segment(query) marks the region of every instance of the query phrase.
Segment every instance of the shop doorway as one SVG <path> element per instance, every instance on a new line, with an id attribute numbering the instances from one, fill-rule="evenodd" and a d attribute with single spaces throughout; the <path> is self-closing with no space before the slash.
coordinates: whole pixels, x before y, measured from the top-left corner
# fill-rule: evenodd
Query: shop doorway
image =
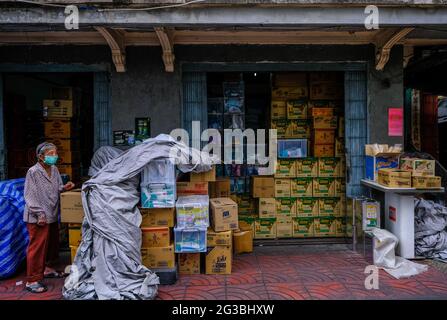
<path id="1" fill-rule="evenodd" d="M 65 174 L 72 180 L 79 183 L 82 176 L 86 175 L 94 149 L 94 74 L 90 72 L 68 73 L 6 73 L 2 73 L 3 85 L 4 141 L 6 150 L 7 174 L 8 179 L 24 177 L 29 167 L 35 164 L 35 149 L 38 144 L 49 139 L 58 146 L 60 153 L 60 161 L 58 165 L 61 174 Z M 60 104 L 73 109 L 73 116 L 62 115 L 61 119 L 59 114 L 44 114 L 44 105 L 46 100 L 57 101 L 67 101 Z M 67 127 L 64 132 L 55 133 L 47 128 L 53 125 L 53 129 L 61 124 Z"/>

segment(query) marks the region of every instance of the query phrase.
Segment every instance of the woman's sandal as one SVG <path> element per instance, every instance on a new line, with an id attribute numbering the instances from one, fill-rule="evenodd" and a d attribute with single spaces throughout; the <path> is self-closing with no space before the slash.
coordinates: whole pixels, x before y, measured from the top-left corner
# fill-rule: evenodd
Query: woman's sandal
<path id="1" fill-rule="evenodd" d="M 31 292 L 34 293 L 42 293 L 47 291 L 49 289 L 46 286 L 40 283 L 34 283 L 36 284 L 26 285 L 26 289 Z"/>
<path id="2" fill-rule="evenodd" d="M 65 276 L 65 274 L 64 273 L 60 273 L 56 271 L 51 272 L 46 274 L 44 274 L 44 278 L 64 278 Z"/>

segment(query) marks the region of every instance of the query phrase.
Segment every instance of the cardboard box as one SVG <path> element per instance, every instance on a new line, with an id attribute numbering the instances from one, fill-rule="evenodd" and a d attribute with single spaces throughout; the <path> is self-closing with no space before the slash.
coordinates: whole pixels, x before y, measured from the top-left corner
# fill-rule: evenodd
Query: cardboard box
<path id="1" fill-rule="evenodd" d="M 208 182 L 177 182 L 176 185 L 176 191 L 178 196 L 199 195 L 208 195 Z"/>
<path id="2" fill-rule="evenodd" d="M 233 245 L 234 253 L 237 254 L 245 253 L 249 253 L 253 252 L 253 236 L 252 232 L 248 231 L 238 231 L 233 233 Z"/>
<path id="3" fill-rule="evenodd" d="M 318 176 L 321 177 L 336 177 L 340 176 L 340 158 L 334 157 L 323 157 L 318 159 Z"/>
<path id="4" fill-rule="evenodd" d="M 78 246 L 72 246 L 70 245 L 71 258 L 71 262 L 72 264 L 74 260 L 78 249 Z"/>
<path id="5" fill-rule="evenodd" d="M 60 197 L 61 199 L 60 203 L 61 217 L 61 223 L 82 223 L 84 218 L 84 212 L 82 203 L 81 192 L 79 189 L 74 191 L 70 191 L 61 193 Z"/>
<path id="6" fill-rule="evenodd" d="M 142 218 L 141 227 L 166 227 L 170 228 L 174 227 L 175 213 L 175 208 L 139 208 Z"/>
<path id="7" fill-rule="evenodd" d="M 314 157 L 334 157 L 335 153 L 335 149 L 334 144 L 325 145 L 319 144 L 321 145 L 317 145 L 313 144 L 312 146 L 313 154 Z"/>
<path id="8" fill-rule="evenodd" d="M 272 100 L 281 100 L 285 101 L 290 100 L 296 100 L 306 98 L 308 97 L 308 87 L 306 86 L 295 86 L 291 87 L 273 87 L 272 90 Z"/>
<path id="9" fill-rule="evenodd" d="M 393 188 L 411 188 L 412 184 L 411 171 L 406 171 L 395 169 L 380 169 L 378 173 L 378 183 L 385 186 Z"/>
<path id="10" fill-rule="evenodd" d="M 277 218 L 282 217 L 289 217 L 296 216 L 296 198 L 276 198 L 276 216 Z"/>
<path id="11" fill-rule="evenodd" d="M 232 246 L 217 246 L 209 250 L 206 254 L 206 259 L 205 263 L 206 267 L 206 274 L 231 274 L 232 262 Z"/>
<path id="12" fill-rule="evenodd" d="M 252 176 L 252 196 L 255 198 L 271 198 L 275 197 L 275 181 L 273 177 L 256 176 Z"/>
<path id="13" fill-rule="evenodd" d="M 306 101 L 302 100 L 291 100 L 287 101 L 287 119 L 307 119 L 307 110 L 308 106 Z"/>
<path id="14" fill-rule="evenodd" d="M 50 95 L 51 99 L 69 100 L 73 100 L 75 96 L 74 93 L 76 93 L 78 90 L 72 87 L 53 87 L 51 88 L 50 89 Z"/>
<path id="15" fill-rule="evenodd" d="M 165 247 L 169 246 L 170 242 L 170 229 L 167 227 L 156 227 L 150 228 L 145 227 L 141 228 L 142 236 L 142 241 L 141 248 L 158 247 Z"/>
<path id="16" fill-rule="evenodd" d="M 337 116 L 316 116 L 314 117 L 313 118 L 313 128 L 316 129 L 337 129 L 338 121 Z"/>
<path id="17" fill-rule="evenodd" d="M 183 275 L 200 274 L 200 253 L 179 253 L 178 256 L 178 262 L 179 274 Z"/>
<path id="18" fill-rule="evenodd" d="M 43 100 L 44 116 L 50 118 L 72 118 L 74 115 L 73 100 L 53 100 L 45 99 L 47 100 Z"/>
<path id="19" fill-rule="evenodd" d="M 275 179 L 276 178 L 291 178 L 296 176 L 296 161 L 291 159 L 278 159 L 276 163 Z"/>
<path id="20" fill-rule="evenodd" d="M 213 165 L 211 170 L 206 172 L 197 173 L 191 172 L 190 175 L 190 182 L 206 182 L 215 181 L 216 179 L 216 167 L 217 166 Z"/>
<path id="21" fill-rule="evenodd" d="M 291 238 L 293 235 L 293 228 L 292 217 L 282 217 L 277 219 L 277 224 L 276 229 L 277 227 L 277 238 Z"/>
<path id="22" fill-rule="evenodd" d="M 296 176 L 299 177 L 317 177 L 318 175 L 318 159 L 316 158 L 304 158 L 302 159 L 297 159 L 296 162 Z"/>
<path id="23" fill-rule="evenodd" d="M 81 230 L 81 224 L 75 223 L 70 223 L 68 226 L 68 233 L 69 245 L 72 246 L 78 247 L 80 244 L 82 239 Z"/>
<path id="24" fill-rule="evenodd" d="M 340 216 L 340 207 L 341 203 L 340 198 L 336 197 L 332 197 L 334 198 L 320 198 L 319 201 L 319 217 L 336 216 Z"/>
<path id="25" fill-rule="evenodd" d="M 303 198 L 297 198 L 297 217 L 318 217 L 319 215 L 319 198 L 305 197 Z"/>
<path id="26" fill-rule="evenodd" d="M 288 120 L 284 119 L 280 119 L 276 120 L 271 120 L 271 126 L 270 124 L 271 129 L 276 129 L 277 131 L 277 138 L 285 138 L 286 136 L 286 131 L 289 123 Z"/>
<path id="27" fill-rule="evenodd" d="M 209 192 L 210 198 L 229 197 L 230 197 L 230 179 L 226 178 L 222 178 L 220 177 L 216 179 L 216 181 L 209 182 Z"/>
<path id="28" fill-rule="evenodd" d="M 229 198 L 210 198 L 211 220 L 211 224 L 215 232 L 234 230 L 238 229 L 238 205 L 234 201 Z"/>
<path id="29" fill-rule="evenodd" d="M 256 217 L 254 216 L 239 216 L 238 221 L 239 219 L 239 229 L 242 231 L 250 231 L 252 234 L 252 238 L 256 237 L 255 236 L 255 221 Z"/>
<path id="30" fill-rule="evenodd" d="M 58 155 L 59 157 L 58 162 L 62 164 L 72 164 L 79 163 L 80 161 L 80 152 L 74 151 L 58 150 Z"/>
<path id="31" fill-rule="evenodd" d="M 413 177 L 420 176 L 434 176 L 435 174 L 435 170 L 436 164 L 435 160 L 422 159 L 408 158 L 400 158 L 399 163 L 399 168 L 402 170 L 411 171 Z"/>
<path id="32" fill-rule="evenodd" d="M 276 238 L 276 218 L 264 219 L 266 218 L 262 219 L 258 218 L 259 219 L 255 219 L 255 239 Z"/>
<path id="33" fill-rule="evenodd" d="M 284 87 L 303 86 L 307 86 L 307 73 L 303 72 L 279 72 L 281 73 L 277 73 L 273 74 L 273 85 L 279 87 Z"/>
<path id="34" fill-rule="evenodd" d="M 70 120 L 58 119 L 48 119 L 44 121 L 44 133 L 45 137 L 56 138 L 68 139 L 73 138 L 77 136 L 74 129 L 71 121 Z"/>
<path id="35" fill-rule="evenodd" d="M 287 117 L 287 110 L 286 101 L 272 101 L 271 104 L 271 119 L 273 120 L 286 119 Z"/>
<path id="36" fill-rule="evenodd" d="M 334 197 L 335 193 L 335 179 L 333 178 L 314 178 L 313 185 L 313 196 L 316 197 Z"/>
<path id="37" fill-rule="evenodd" d="M 262 218 L 275 218 L 276 216 L 276 199 L 274 198 L 259 198 L 258 205 L 258 209 L 259 217 Z"/>
<path id="38" fill-rule="evenodd" d="M 141 248 L 142 262 L 143 265 L 150 269 L 155 268 L 175 268 L 175 259 L 174 246 L 172 243 L 171 245 L 164 247 Z"/>
<path id="39" fill-rule="evenodd" d="M 311 117 L 320 117 L 318 116 L 330 117 L 335 115 L 334 110 L 335 110 L 334 108 L 326 107 L 314 107 L 314 106 L 310 109 L 310 113 Z"/>
<path id="40" fill-rule="evenodd" d="M 412 187 L 415 188 L 429 189 L 432 188 L 441 188 L 442 186 L 441 181 L 441 177 L 437 176 L 418 176 L 414 177 L 413 175 L 412 180 Z"/>
<path id="41" fill-rule="evenodd" d="M 314 237 L 314 218 L 310 217 L 296 217 L 292 219 L 293 232 L 292 236 L 296 238 Z"/>
<path id="42" fill-rule="evenodd" d="M 342 137 L 338 137 L 336 138 L 335 139 L 335 155 L 336 157 L 340 157 L 345 156 L 345 149 L 344 138 Z"/>
<path id="43" fill-rule="evenodd" d="M 345 137 L 345 118 L 343 117 L 339 117 L 338 122 L 338 137 Z"/>
<path id="44" fill-rule="evenodd" d="M 318 237 L 332 237 L 336 235 L 336 222 L 335 224 L 336 218 L 334 217 L 320 217 L 314 219 L 315 236 Z"/>
<path id="45" fill-rule="evenodd" d="M 306 139 L 310 138 L 311 130 L 310 124 L 307 120 L 299 119 L 297 120 L 287 120 L 287 124 L 285 134 L 285 138 Z"/>
<path id="46" fill-rule="evenodd" d="M 343 196 L 346 194 L 346 182 L 345 178 L 336 178 L 335 181 L 335 192 L 334 196 L 338 197 Z"/>
<path id="47" fill-rule="evenodd" d="M 344 93 L 343 82 L 340 83 L 312 82 L 310 86 L 310 100 L 338 100 L 343 98 Z"/>
<path id="48" fill-rule="evenodd" d="M 377 181 L 378 175 L 378 171 L 381 169 L 397 169 L 399 166 L 399 157 L 400 153 L 379 153 L 374 156 L 366 154 L 365 163 L 366 175 L 365 173 L 366 178 L 370 180 Z"/>
<path id="49" fill-rule="evenodd" d="M 314 144 L 331 144 L 335 143 L 335 130 L 331 129 L 314 129 L 312 132 L 312 140 Z"/>
<path id="50" fill-rule="evenodd" d="M 291 197 L 312 197 L 313 195 L 313 178 L 311 177 L 307 177 L 303 178 L 297 178 L 291 179 Z"/>
<path id="51" fill-rule="evenodd" d="M 207 247 L 224 246 L 232 246 L 232 231 L 216 232 L 213 230 L 209 228 L 207 232 Z"/>
<path id="52" fill-rule="evenodd" d="M 346 221 L 346 217 L 336 217 L 335 220 L 336 237 L 345 237 L 347 236 Z"/>
<path id="53" fill-rule="evenodd" d="M 340 157 L 340 177 L 346 177 L 346 157 L 342 156 L 344 157 Z"/>
<path id="54" fill-rule="evenodd" d="M 310 73 L 310 75 L 309 80 L 311 84 L 316 83 L 327 83 L 331 84 L 343 82 L 344 78 L 343 77 L 343 73 L 332 71 L 323 72 L 319 71 L 320 72 L 314 72 Z"/>
<path id="55" fill-rule="evenodd" d="M 276 179 L 274 180 L 275 184 L 275 188 L 274 197 L 276 198 L 287 197 L 291 197 L 291 179 Z"/>
<path id="56" fill-rule="evenodd" d="M 62 151 L 79 150 L 80 148 L 80 140 L 76 139 L 65 139 L 46 137 L 46 141 L 54 144 L 57 148 L 58 152 Z"/>

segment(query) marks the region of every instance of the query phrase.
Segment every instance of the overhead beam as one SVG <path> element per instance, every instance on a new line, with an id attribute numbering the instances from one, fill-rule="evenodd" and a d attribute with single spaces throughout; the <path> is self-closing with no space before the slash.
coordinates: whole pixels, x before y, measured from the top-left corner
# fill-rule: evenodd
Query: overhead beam
<path id="1" fill-rule="evenodd" d="M 376 70 L 382 71 L 389 60 L 392 47 L 404 39 L 410 32 L 414 30 L 413 26 L 407 28 L 395 28 L 385 29 L 379 33 L 376 37 L 376 42 L 375 40 L 376 48 L 376 67 L 375 65 Z"/>
<path id="2" fill-rule="evenodd" d="M 112 59 L 115 66 L 117 72 L 126 72 L 126 54 L 125 49 L 126 45 L 124 32 L 121 30 L 117 30 L 109 28 L 101 27 L 95 27 L 96 30 L 102 35 L 109 46 L 111 50 L 112 55 Z"/>
<path id="3" fill-rule="evenodd" d="M 173 30 L 162 27 L 156 27 L 154 29 L 157 36 L 160 42 L 161 47 L 163 52 L 162 57 L 165 67 L 165 72 L 174 72 L 174 63 L 175 57 L 174 53 L 173 34 Z"/>

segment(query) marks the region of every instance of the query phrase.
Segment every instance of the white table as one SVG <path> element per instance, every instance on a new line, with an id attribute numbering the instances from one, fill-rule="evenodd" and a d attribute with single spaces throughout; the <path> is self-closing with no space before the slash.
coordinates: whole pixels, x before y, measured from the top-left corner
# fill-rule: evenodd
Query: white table
<path id="1" fill-rule="evenodd" d="M 392 188 L 381 185 L 376 182 L 362 178 L 361 183 L 366 186 L 373 189 L 384 192 L 385 196 L 385 229 L 391 232 L 398 238 L 399 242 L 398 246 L 396 250 L 396 254 L 404 258 L 411 259 L 415 259 L 414 240 L 415 233 L 414 229 L 415 209 L 415 196 L 428 193 L 441 193 L 445 192 L 444 188 L 417 189 L 415 188 Z"/>

